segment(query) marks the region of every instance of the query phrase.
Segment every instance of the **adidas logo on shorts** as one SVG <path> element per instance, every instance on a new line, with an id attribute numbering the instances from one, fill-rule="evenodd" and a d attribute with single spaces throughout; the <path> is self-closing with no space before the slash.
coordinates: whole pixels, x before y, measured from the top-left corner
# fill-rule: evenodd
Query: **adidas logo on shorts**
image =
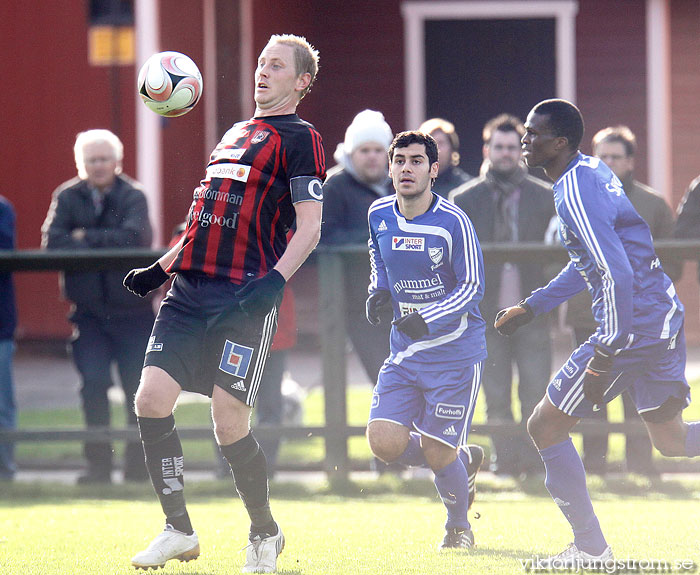
<path id="1" fill-rule="evenodd" d="M 245 392 L 246 390 L 244 383 L 241 379 L 231 384 L 230 387 L 235 390 Z"/>
<path id="2" fill-rule="evenodd" d="M 443 431 L 443 435 L 448 436 L 456 436 L 457 434 L 456 429 L 455 431 L 454 425 L 450 425 L 448 428 Z"/>

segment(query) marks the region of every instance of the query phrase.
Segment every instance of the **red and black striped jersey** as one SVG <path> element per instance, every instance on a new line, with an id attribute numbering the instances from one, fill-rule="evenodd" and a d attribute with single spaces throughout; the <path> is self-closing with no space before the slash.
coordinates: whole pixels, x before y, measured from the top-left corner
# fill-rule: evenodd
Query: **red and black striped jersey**
<path id="1" fill-rule="evenodd" d="M 235 283 L 243 283 L 263 275 L 272 269 L 286 249 L 288 232 L 295 220 L 294 203 L 301 201 L 322 201 L 321 185 L 325 177 L 325 156 L 321 137 L 312 125 L 302 120 L 295 114 L 254 118 L 235 124 L 224 136 L 211 155 L 205 177 L 194 191 L 193 200 L 187 217 L 184 244 L 169 268 L 169 272 L 190 271 L 228 278 Z"/>

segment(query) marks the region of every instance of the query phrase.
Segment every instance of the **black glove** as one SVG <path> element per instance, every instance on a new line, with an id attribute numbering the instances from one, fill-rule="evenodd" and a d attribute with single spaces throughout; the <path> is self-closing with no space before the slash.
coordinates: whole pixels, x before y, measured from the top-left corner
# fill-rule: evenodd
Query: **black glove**
<path id="1" fill-rule="evenodd" d="M 235 293 L 236 297 L 240 298 L 239 303 L 242 310 L 248 315 L 263 315 L 268 313 L 274 306 L 281 291 L 284 287 L 286 281 L 280 272 L 272 268 L 265 276 L 249 282 Z"/>
<path id="2" fill-rule="evenodd" d="M 495 318 L 494 327 L 501 335 L 510 336 L 520 327 L 530 322 L 534 317 L 531 307 L 523 300 L 515 306 L 510 307 L 499 311 Z"/>
<path id="3" fill-rule="evenodd" d="M 392 323 L 397 329 L 405 334 L 413 340 L 417 340 L 429 334 L 429 329 L 425 321 L 420 314 L 416 311 L 395 320 Z"/>
<path id="4" fill-rule="evenodd" d="M 147 268 L 136 268 L 128 272 L 123 281 L 123 285 L 130 291 L 140 297 L 145 297 L 151 291 L 159 287 L 168 280 L 170 276 L 163 269 L 157 261 Z"/>
<path id="5" fill-rule="evenodd" d="M 584 397 L 596 406 L 602 406 L 604 394 L 611 382 L 610 374 L 613 366 L 614 359 L 611 354 L 596 346 L 593 357 L 589 361 L 586 368 L 583 379 L 583 385 Z"/>
<path id="6" fill-rule="evenodd" d="M 386 290 L 378 290 L 369 295 L 366 301 L 366 317 L 370 324 L 377 326 L 381 324 L 381 311 L 391 304 L 391 293 Z"/>

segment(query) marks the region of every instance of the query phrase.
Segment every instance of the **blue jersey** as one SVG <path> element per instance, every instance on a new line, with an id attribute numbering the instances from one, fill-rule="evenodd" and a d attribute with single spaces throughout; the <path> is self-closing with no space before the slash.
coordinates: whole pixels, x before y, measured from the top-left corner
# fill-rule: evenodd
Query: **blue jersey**
<path id="1" fill-rule="evenodd" d="M 460 364 L 473 364 L 486 358 L 485 325 L 477 306 L 483 295 L 483 264 L 481 250 L 472 223 L 464 212 L 453 204 L 433 194 L 433 203 L 428 211 L 412 220 L 405 219 L 399 212 L 395 195 L 379 199 L 372 204 L 368 212 L 370 233 L 369 246 L 371 269 L 369 293 L 384 289 L 391 293 L 395 318 L 417 311 L 425 321 L 429 330 L 428 335 L 416 342 L 392 326 L 390 343 L 392 363 L 423 370 L 439 370 Z"/>
<path id="2" fill-rule="evenodd" d="M 648 226 L 635 210 L 624 192 L 620 181 L 605 164 L 598 159 L 579 153 L 554 185 L 554 201 L 559 220 L 560 240 L 569 253 L 570 262 L 547 286 L 536 291 L 526 300 L 536 314 L 549 311 L 585 288 L 592 294 L 593 312 L 598 327 L 591 342 L 613 352 L 632 343 L 635 334 L 666 340 L 678 332 L 683 322 L 683 307 L 676 295 L 674 285 L 664 272 L 654 251 L 652 239 Z"/>

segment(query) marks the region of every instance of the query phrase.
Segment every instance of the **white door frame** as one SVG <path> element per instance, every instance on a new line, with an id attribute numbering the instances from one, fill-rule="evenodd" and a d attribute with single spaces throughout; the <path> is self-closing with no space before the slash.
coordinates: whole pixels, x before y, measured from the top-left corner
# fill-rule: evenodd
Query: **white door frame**
<path id="1" fill-rule="evenodd" d="M 520 19 L 541 18 L 555 18 L 555 35 L 556 96 L 575 102 L 576 95 L 575 18 L 578 11 L 578 0 L 543 0 L 539 1 L 503 0 L 496 1 L 476 0 L 459 2 L 437 1 L 407 1 L 402 4 L 401 9 L 404 20 L 404 49 L 406 125 L 409 129 L 416 129 L 426 118 L 425 69 L 425 21 L 430 20 Z"/>

